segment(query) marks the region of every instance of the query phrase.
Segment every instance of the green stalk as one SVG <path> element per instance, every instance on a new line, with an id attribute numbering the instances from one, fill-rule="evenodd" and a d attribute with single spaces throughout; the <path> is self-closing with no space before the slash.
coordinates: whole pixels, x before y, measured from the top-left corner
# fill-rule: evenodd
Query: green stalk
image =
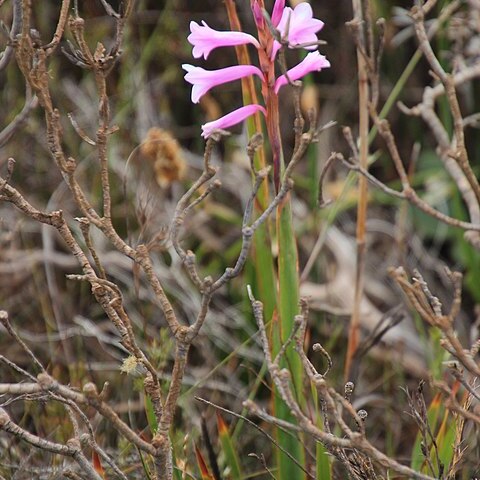
<path id="1" fill-rule="evenodd" d="M 273 355 L 276 355 L 287 339 L 294 326 L 294 318 L 299 312 L 299 287 L 297 246 L 292 221 L 291 196 L 287 196 L 283 204 L 279 205 L 277 209 L 277 236 L 279 249 L 278 258 L 279 299 L 278 322 L 272 323 L 272 339 Z M 299 357 L 292 345 L 286 350 L 284 366 L 288 366 L 296 394 L 297 400 L 301 406 L 305 403 L 303 392 L 303 368 Z M 278 429 L 277 435 L 279 444 L 288 451 L 303 465 L 305 460 L 302 446 L 300 441 Z M 301 478 L 298 467 L 284 454 L 278 451 L 279 480 L 288 480 Z M 277 393 L 274 397 L 274 413 L 278 418 L 295 423 L 289 409 Z"/>
<path id="2" fill-rule="evenodd" d="M 278 286 L 279 290 L 278 309 L 278 318 L 272 322 L 272 355 L 275 356 L 286 341 L 294 326 L 294 318 L 299 312 L 299 286 L 298 255 L 295 235 L 292 218 L 291 199 L 290 193 L 277 208 L 276 215 L 276 223 L 278 247 Z M 274 172 L 274 179 L 281 177 L 285 168 L 280 131 L 278 103 L 278 97 L 270 88 L 267 97 L 267 127 L 273 156 Z M 303 368 L 300 358 L 291 344 L 286 351 L 283 364 L 290 372 L 297 400 L 302 407 L 305 403 L 303 392 Z M 277 428 L 277 440 L 282 447 L 295 457 L 300 464 L 304 466 L 305 460 L 302 444 L 295 438 Z M 283 452 L 278 451 L 279 480 L 289 480 L 302 478 L 298 468 Z M 295 423 L 289 408 L 274 389 L 274 413 L 277 418 Z M 281 171 L 275 172 L 275 166 Z"/>

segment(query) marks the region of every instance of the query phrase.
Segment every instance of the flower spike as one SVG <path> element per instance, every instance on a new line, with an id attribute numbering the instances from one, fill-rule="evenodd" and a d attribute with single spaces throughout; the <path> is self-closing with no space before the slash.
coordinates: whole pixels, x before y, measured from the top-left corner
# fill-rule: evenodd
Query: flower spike
<path id="1" fill-rule="evenodd" d="M 185 80 L 192 85 L 191 99 L 193 103 L 198 103 L 201 97 L 214 87 L 229 82 L 241 79 L 251 75 L 257 75 L 262 83 L 261 91 L 267 108 L 256 104 L 244 106 L 216 120 L 209 122 L 202 126 L 202 136 L 207 139 L 215 129 L 223 129 L 239 123 L 260 110 L 265 116 L 272 149 L 272 161 L 274 168 L 274 181 L 278 189 L 282 151 L 279 127 L 279 107 L 278 91 L 290 81 L 296 81 L 310 72 L 319 71 L 330 66 L 329 61 L 317 51 L 318 41 L 316 33 L 325 25 L 322 21 L 313 17 L 312 8 L 308 2 L 302 1 L 293 9 L 286 6 L 286 0 L 274 0 L 270 18 L 267 25 L 268 15 L 265 10 L 265 0 L 249 0 L 258 33 L 258 39 L 249 34 L 239 31 L 218 31 L 209 27 L 205 21 L 199 23 L 192 21 L 190 25 L 190 34 L 187 39 L 193 47 L 193 56 L 207 58 L 214 49 L 226 46 L 240 46 L 251 44 L 257 49 L 260 68 L 249 64 L 236 65 L 216 70 L 209 70 L 184 63 Z M 279 77 L 275 78 L 275 57 L 281 46 L 278 33 L 289 48 L 304 48 L 311 51 L 300 63 Z"/>

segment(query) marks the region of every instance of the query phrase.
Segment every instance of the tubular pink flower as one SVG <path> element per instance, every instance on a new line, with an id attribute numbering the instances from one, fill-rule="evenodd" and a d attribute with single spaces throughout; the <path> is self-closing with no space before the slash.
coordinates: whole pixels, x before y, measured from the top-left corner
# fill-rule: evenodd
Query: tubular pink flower
<path id="1" fill-rule="evenodd" d="M 284 38 L 288 32 L 288 46 L 293 47 L 305 44 L 313 44 L 304 48 L 313 50 L 318 47 L 314 44 L 318 41 L 316 33 L 323 28 L 324 24 L 320 19 L 313 18 L 313 12 L 310 4 L 306 2 L 301 2 L 293 10 L 289 7 L 284 8 L 281 18 L 276 28 Z M 281 46 L 279 42 L 275 41 L 273 51 L 273 58 Z"/>
<path id="2" fill-rule="evenodd" d="M 266 111 L 264 107 L 256 104 L 252 104 L 250 105 L 244 106 L 237 109 L 214 121 L 206 123 L 202 127 L 202 137 L 206 138 L 210 137 L 215 130 L 220 129 L 225 129 L 237 124 L 243 121 L 250 116 L 259 111 L 263 112 L 264 115 L 266 115 Z"/>
<path id="3" fill-rule="evenodd" d="M 318 51 L 314 51 L 307 54 L 305 58 L 297 65 L 287 71 L 288 77 L 291 81 L 295 81 L 301 78 L 310 72 L 315 71 L 321 71 L 322 69 L 330 67 L 330 63 L 325 56 L 321 55 Z M 286 75 L 282 75 L 275 81 L 275 94 L 279 91 L 282 86 L 287 84 L 288 82 Z"/>
<path id="4" fill-rule="evenodd" d="M 202 56 L 206 59 L 212 50 L 219 47 L 243 45 L 249 43 L 253 44 L 257 48 L 259 48 L 259 42 L 251 35 L 243 32 L 227 31 L 218 31 L 211 28 L 207 25 L 205 21 L 202 21 L 202 26 L 191 20 L 190 25 L 191 34 L 187 38 L 188 42 L 193 45 L 193 49 L 192 53 L 195 58 L 199 58 Z"/>
<path id="5" fill-rule="evenodd" d="M 272 26 L 277 27 L 282 17 L 283 12 L 285 8 L 285 0 L 276 0 L 273 9 L 271 17 Z"/>
<path id="6" fill-rule="evenodd" d="M 191 97 L 193 103 L 198 103 L 201 97 L 212 88 L 218 85 L 243 78 L 250 75 L 258 75 L 263 81 L 263 75 L 260 69 L 251 65 L 239 65 L 211 71 L 188 64 L 183 64 L 182 68 L 188 72 L 185 76 L 185 80 L 193 85 Z"/>

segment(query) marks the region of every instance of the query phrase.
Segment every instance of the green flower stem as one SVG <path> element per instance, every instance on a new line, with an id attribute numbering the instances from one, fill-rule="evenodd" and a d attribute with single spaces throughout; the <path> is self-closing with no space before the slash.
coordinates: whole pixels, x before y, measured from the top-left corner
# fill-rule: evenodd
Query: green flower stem
<path id="1" fill-rule="evenodd" d="M 294 318 L 299 312 L 299 288 L 298 255 L 295 234 L 293 227 L 290 193 L 277 208 L 276 224 L 278 248 L 278 301 L 277 318 L 273 318 L 271 331 L 272 341 L 272 357 L 276 355 L 289 336 L 294 326 Z M 278 181 L 285 168 L 280 131 L 280 126 L 278 104 L 278 97 L 273 90 L 269 88 L 267 99 L 267 128 L 274 161 L 274 172 L 277 167 L 275 178 L 275 188 L 278 188 Z M 304 406 L 303 385 L 303 368 L 300 359 L 292 344 L 286 351 L 284 365 L 290 371 L 298 402 Z M 302 466 L 305 462 L 304 453 L 301 442 L 278 428 L 277 438 L 280 445 L 291 454 Z M 278 451 L 279 480 L 285 480 L 298 479 L 300 474 L 298 467 L 282 452 Z M 274 413 L 277 418 L 296 423 L 289 409 L 276 391 L 274 391 Z"/>

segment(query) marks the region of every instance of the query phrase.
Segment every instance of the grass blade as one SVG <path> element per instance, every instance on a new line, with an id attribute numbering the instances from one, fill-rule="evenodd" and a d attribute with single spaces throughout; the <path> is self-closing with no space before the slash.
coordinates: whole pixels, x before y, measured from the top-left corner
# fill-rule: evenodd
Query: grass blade
<path id="1" fill-rule="evenodd" d="M 438 423 L 439 416 L 440 416 L 442 407 L 441 402 L 441 396 L 438 392 L 433 399 L 427 411 L 427 421 L 429 425 L 432 432 L 434 432 Z M 426 463 L 424 454 L 422 452 L 421 444 L 423 440 L 420 430 L 417 434 L 412 453 L 412 459 L 411 466 L 414 470 L 418 471 L 422 471 L 424 464 Z"/>
<path id="2" fill-rule="evenodd" d="M 195 453 L 202 480 L 214 480 L 214 478 L 209 471 L 207 464 L 201 452 L 197 446 L 195 445 L 194 450 L 195 448 Z"/>
<path id="3" fill-rule="evenodd" d="M 152 434 L 153 436 L 156 432 L 158 427 L 158 424 L 156 416 L 153 408 L 153 404 L 149 396 L 144 394 L 145 412 L 146 416 L 149 427 Z"/>
<path id="4" fill-rule="evenodd" d="M 292 222 L 292 213 L 289 195 L 285 200 L 277 209 L 277 233 L 279 249 L 278 261 L 279 305 L 278 319 L 272 320 L 272 346 L 274 355 L 278 352 L 281 346 L 287 339 L 294 325 L 294 318 L 299 312 L 299 292 L 298 259 L 297 249 Z M 302 380 L 303 376 L 303 370 L 300 359 L 292 346 L 286 350 L 285 361 L 291 373 L 297 399 L 300 405 L 304 405 Z M 288 451 L 298 460 L 300 464 L 304 465 L 304 453 L 302 443 L 294 437 L 280 430 L 277 430 L 277 439 L 279 444 Z M 278 452 L 279 480 L 289 480 L 302 478 L 297 466 L 286 456 L 282 452 Z M 274 394 L 274 413 L 279 418 L 296 423 L 288 408 L 278 394 Z"/>
<path id="5" fill-rule="evenodd" d="M 143 453 L 137 446 L 137 451 L 139 455 L 143 470 L 145 474 L 145 478 L 148 480 L 153 480 L 149 469 L 147 464 L 144 458 Z"/>
<path id="6" fill-rule="evenodd" d="M 454 455 L 454 443 L 456 431 L 456 423 L 448 410 L 446 410 L 436 438 L 436 442 L 438 451 L 438 458 L 442 467 L 442 477 L 447 470 L 448 471 Z M 440 476 L 440 471 L 436 473 Z M 432 458 L 434 453 L 432 452 Z"/>
<path id="7" fill-rule="evenodd" d="M 230 469 L 230 475 L 232 480 L 241 480 L 243 477 L 237 453 L 232 441 L 227 424 L 225 422 L 219 413 L 217 411 L 217 421 L 219 436 L 226 462 L 227 465 Z"/>
<path id="8" fill-rule="evenodd" d="M 93 450 L 92 453 L 92 461 L 94 469 L 100 476 L 100 477 L 105 478 L 105 472 L 102 465 L 101 460 L 97 452 L 98 451 Z"/>

